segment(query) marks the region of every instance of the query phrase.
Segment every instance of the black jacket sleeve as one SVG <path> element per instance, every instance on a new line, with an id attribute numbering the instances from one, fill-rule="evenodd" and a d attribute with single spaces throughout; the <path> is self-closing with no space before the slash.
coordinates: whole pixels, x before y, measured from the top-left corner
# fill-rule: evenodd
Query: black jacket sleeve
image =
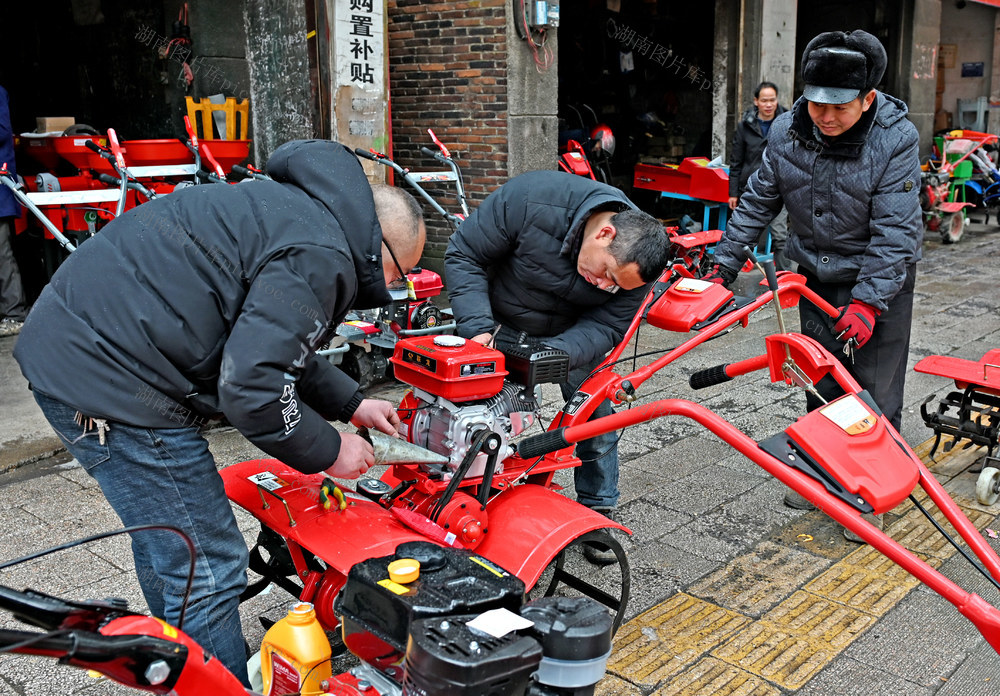
<path id="1" fill-rule="evenodd" d="M 449 300 L 458 323 L 457 334 L 465 338 L 492 332 L 496 327 L 490 303 L 489 284 L 489 268 L 514 252 L 517 241 L 517 235 L 523 224 L 524 207 L 512 209 L 507 203 L 505 196 L 495 194 L 488 197 L 463 223 L 459 230 L 452 234 L 445 255 L 445 267 Z M 521 219 L 510 220 L 508 215 L 511 210 L 520 210 L 513 215 Z"/>
<path id="2" fill-rule="evenodd" d="M 355 292 L 353 274 L 337 271 L 351 261 L 319 247 L 305 246 L 285 249 L 284 253 L 268 261 L 252 279 L 242 310 L 224 347 L 218 387 L 220 407 L 231 423 L 256 446 L 300 471 L 312 474 L 331 466 L 340 454 L 340 434 L 323 416 L 337 416 L 357 392 L 357 385 L 333 367 L 327 368 L 316 362 L 315 350 L 326 334 L 332 316 L 339 316 L 338 305 L 352 302 Z M 327 302 L 318 298 L 335 298 Z"/>
<path id="3" fill-rule="evenodd" d="M 593 365 L 621 341 L 630 323 L 649 289 L 649 284 L 630 291 L 619 291 L 611 301 L 582 314 L 575 324 L 560 334 L 546 341 L 546 345 L 566 351 L 570 357 L 570 369 Z"/>

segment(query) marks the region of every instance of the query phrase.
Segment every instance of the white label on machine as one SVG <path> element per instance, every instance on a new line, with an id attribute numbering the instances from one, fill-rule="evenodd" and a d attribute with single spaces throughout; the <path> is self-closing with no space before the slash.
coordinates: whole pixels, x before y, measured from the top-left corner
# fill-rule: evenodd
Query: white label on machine
<path id="1" fill-rule="evenodd" d="M 246 477 L 250 482 L 263 488 L 270 491 L 277 490 L 289 484 L 281 479 L 273 472 L 265 471 Z"/>
<path id="2" fill-rule="evenodd" d="M 876 418 L 856 395 L 850 394 L 831 403 L 820 409 L 821 413 L 836 425 L 849 434 L 853 435 L 867 431 L 874 425 Z"/>
<path id="3" fill-rule="evenodd" d="M 487 611 L 467 622 L 467 626 L 481 631 L 496 638 L 501 638 L 511 632 L 528 628 L 534 625 L 532 621 L 524 618 L 506 609 L 501 608 Z"/>
<path id="4" fill-rule="evenodd" d="M 683 278 L 676 283 L 674 287 L 678 290 L 687 292 L 700 293 L 704 291 L 713 285 L 711 282 L 693 278 Z"/>

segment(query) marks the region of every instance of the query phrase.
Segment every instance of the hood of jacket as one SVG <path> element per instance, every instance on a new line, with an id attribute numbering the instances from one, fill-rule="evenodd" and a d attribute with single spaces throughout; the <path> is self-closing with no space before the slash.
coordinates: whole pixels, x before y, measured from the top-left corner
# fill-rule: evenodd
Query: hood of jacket
<path id="1" fill-rule="evenodd" d="M 266 172 L 276 181 L 294 186 L 307 194 L 319 208 L 332 215 L 343 232 L 351 252 L 358 280 L 358 294 L 354 307 L 361 309 L 383 306 L 393 299 L 386 288 L 381 259 L 382 232 L 375 212 L 371 189 L 356 156 L 347 147 L 333 141 L 315 140 L 300 140 L 289 142 L 279 147 L 267 161 Z M 344 168 L 350 166 L 357 167 L 363 176 L 343 176 Z"/>

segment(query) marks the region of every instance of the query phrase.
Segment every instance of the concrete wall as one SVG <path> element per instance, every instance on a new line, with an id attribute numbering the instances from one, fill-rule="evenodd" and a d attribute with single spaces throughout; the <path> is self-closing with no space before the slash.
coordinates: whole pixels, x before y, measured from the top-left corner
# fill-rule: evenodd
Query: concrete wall
<path id="1" fill-rule="evenodd" d="M 941 4 L 940 27 L 940 44 L 956 46 L 954 65 L 943 69 L 944 90 L 942 96 L 942 107 L 953 114 L 952 123 L 954 127 L 959 127 L 957 101 L 990 96 L 995 31 L 998 11 L 994 8 L 968 1 L 963 9 L 958 9 L 954 3 L 945 2 Z M 979 77 L 962 77 L 962 63 L 983 63 L 983 75 Z"/>
<path id="2" fill-rule="evenodd" d="M 900 20 L 899 44 L 895 51 L 900 57 L 897 65 L 887 68 L 896 71 L 894 83 L 900 86 L 894 95 L 907 103 L 910 118 L 920 134 L 920 155 L 922 160 L 927 158 L 930 154 L 934 129 L 935 94 L 938 77 L 937 64 L 937 54 L 939 31 L 939 20 L 942 3 L 935 0 L 913 0 L 912 4 L 904 2 L 903 15 Z"/>
<path id="3" fill-rule="evenodd" d="M 551 67 L 545 70 L 537 70 L 533 55 L 527 42 L 519 37 L 514 27 L 512 12 L 508 12 L 507 22 L 508 112 L 508 175 L 512 177 L 527 171 L 557 168 L 558 130 L 557 106 L 558 82 L 558 30 L 552 32 L 546 44 L 551 51 L 554 61 Z M 572 69 L 571 65 L 562 69 Z"/>
<path id="4" fill-rule="evenodd" d="M 770 81 L 777 85 L 780 104 L 789 108 L 794 99 L 793 88 L 798 61 L 795 51 L 797 0 L 761 0 L 760 42 L 758 80 L 751 79 L 752 88 L 761 81 Z M 752 96 L 752 91 L 745 100 L 748 105 Z"/>
<path id="5" fill-rule="evenodd" d="M 754 89 L 763 81 L 770 81 L 778 86 L 779 102 L 787 108 L 794 101 L 793 88 L 798 61 L 795 55 L 797 0 L 746 0 L 742 15 L 738 6 L 724 0 L 716 0 L 716 75 L 725 77 L 730 83 L 724 86 L 719 84 L 714 94 L 713 133 L 713 157 L 728 152 L 736 121 L 744 111 L 752 105 Z"/>

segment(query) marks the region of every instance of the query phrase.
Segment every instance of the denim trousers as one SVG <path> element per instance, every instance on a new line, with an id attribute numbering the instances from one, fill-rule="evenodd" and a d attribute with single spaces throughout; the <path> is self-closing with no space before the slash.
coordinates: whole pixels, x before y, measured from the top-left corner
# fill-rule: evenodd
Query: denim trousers
<path id="1" fill-rule="evenodd" d="M 618 435 L 615 431 L 577 443 L 575 453 L 582 463 L 574 469 L 574 481 L 578 503 L 593 508 L 614 508 L 617 504 L 619 496 L 618 483 L 619 476 Z M 570 370 L 567 382 L 560 384 L 563 398 L 568 400 L 596 365 Z M 597 408 L 588 420 L 592 420 L 614 413 L 611 401 L 605 400 Z"/>
<path id="2" fill-rule="evenodd" d="M 34 389 L 34 397 L 41 410 L 70 453 L 97 482 L 125 526 L 162 524 L 180 528 L 190 537 L 196 549 L 195 574 L 182 629 L 248 686 L 246 665 L 247 657 L 239 614 L 239 597 L 247 583 L 248 552 L 206 441 L 194 427 L 170 429 L 148 429 L 110 421 L 103 436 L 84 419 L 80 425 L 74 408 Z M 176 626 L 180 615 L 191 560 L 187 546 L 177 534 L 160 530 L 135 532 L 132 536 L 132 548 L 138 580 L 152 615 Z"/>

